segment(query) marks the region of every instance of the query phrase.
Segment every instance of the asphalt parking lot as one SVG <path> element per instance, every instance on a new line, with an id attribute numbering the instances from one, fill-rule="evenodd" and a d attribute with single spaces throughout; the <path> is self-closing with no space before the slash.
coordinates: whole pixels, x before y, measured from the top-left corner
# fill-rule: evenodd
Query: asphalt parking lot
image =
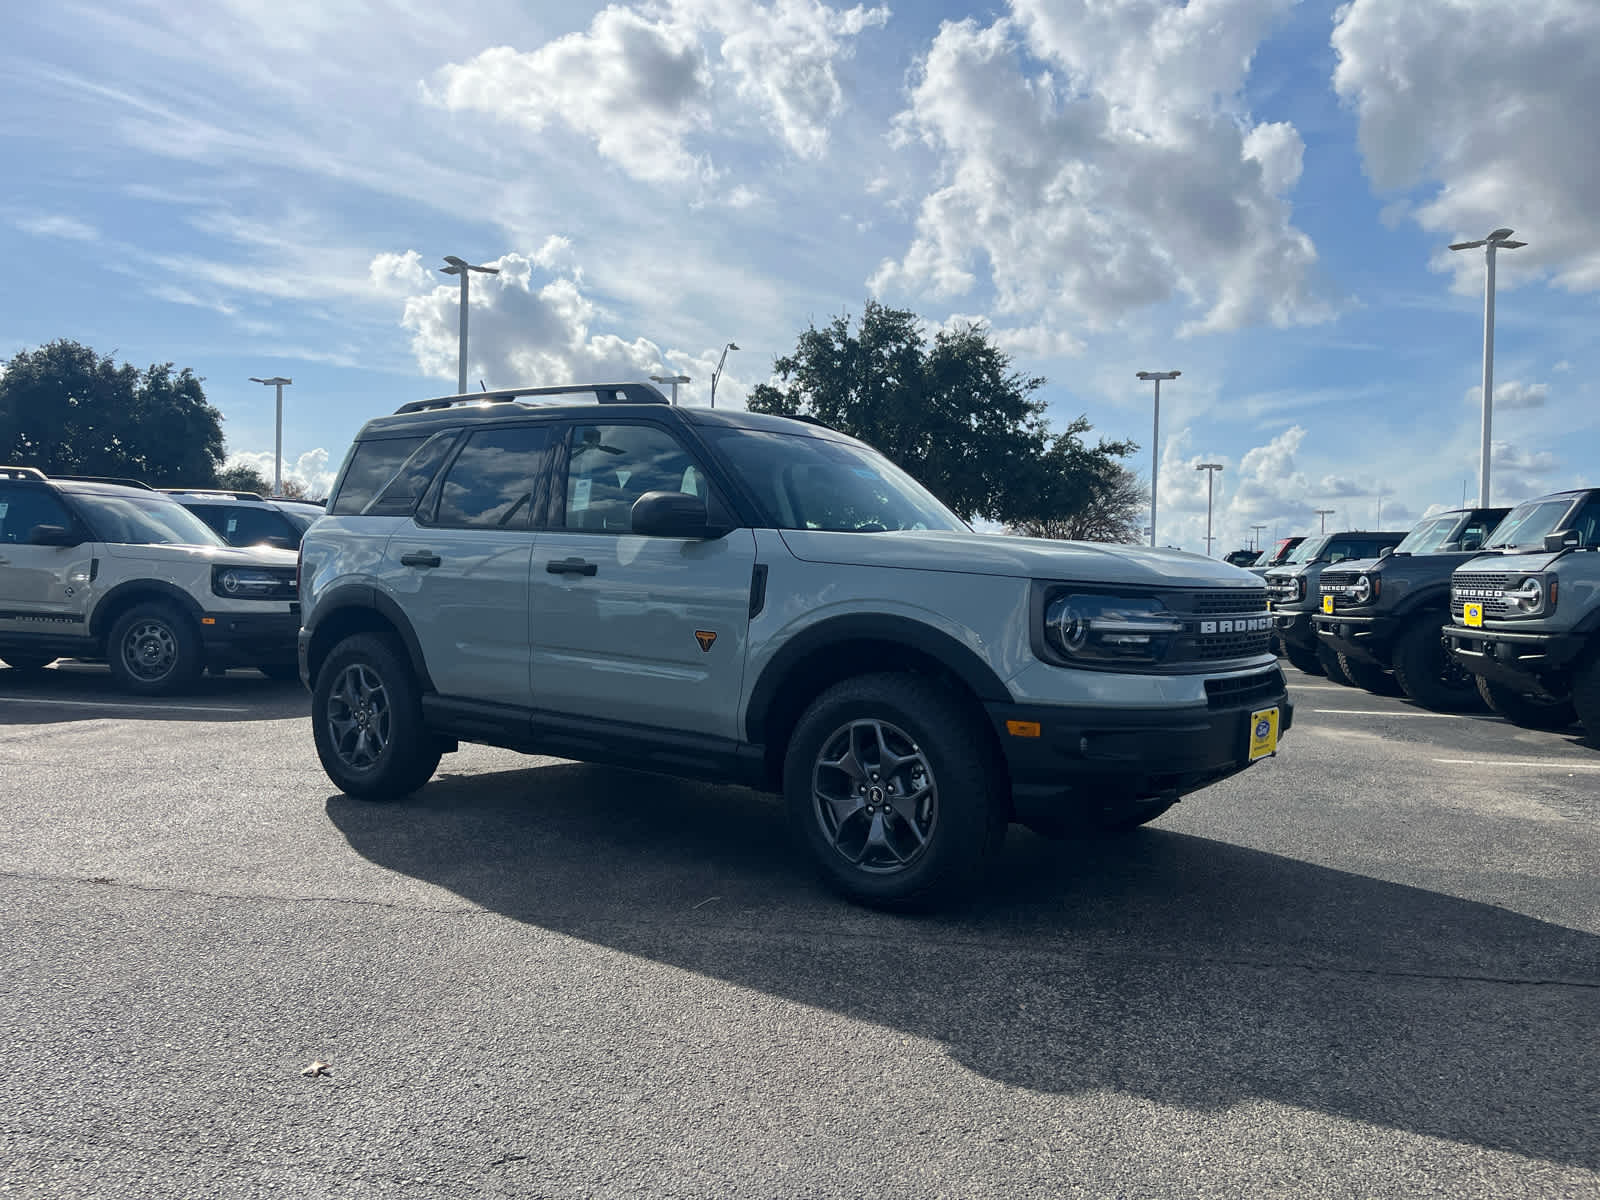
<path id="1" fill-rule="evenodd" d="M 1289 670 L 1298 715 L 1280 756 L 1187 801 L 1145 831 L 1114 839 L 1050 843 L 1014 828 L 1000 874 L 987 894 L 953 913 L 910 919 L 855 909 L 823 892 L 785 836 L 776 801 L 753 794 L 467 746 L 418 797 L 394 807 L 361 804 L 334 793 L 312 753 L 304 692 L 241 670 L 163 705 L 113 693 L 103 669 L 64 667 L 27 682 L 0 670 L 0 1031 L 6 1047 L 0 1113 L 0 1194 L 33 1197 L 358 1196 L 1571 1197 L 1600 1196 L 1600 754 L 1569 734 L 1526 732 L 1489 717 L 1442 716 Z"/>

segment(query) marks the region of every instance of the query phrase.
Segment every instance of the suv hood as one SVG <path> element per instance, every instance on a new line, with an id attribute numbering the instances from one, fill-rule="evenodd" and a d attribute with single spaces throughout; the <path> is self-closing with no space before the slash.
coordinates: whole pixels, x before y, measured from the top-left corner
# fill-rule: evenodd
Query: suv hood
<path id="1" fill-rule="evenodd" d="M 795 557 L 809 562 L 974 574 L 1157 587 L 1225 587 L 1260 588 L 1261 580 L 1246 570 L 1188 552 L 1130 546 L 962 532 L 931 531 L 863 533 L 781 530 L 780 535 Z"/>
<path id="2" fill-rule="evenodd" d="M 113 557 L 154 562 L 203 562 L 241 566 L 294 567 L 299 559 L 295 551 L 263 546 L 243 548 L 221 546 L 150 544 L 102 543 L 107 554 Z"/>
<path id="3" fill-rule="evenodd" d="M 1461 565 L 1457 570 L 1490 573 L 1531 573 L 1545 570 L 1563 556 L 1565 552 L 1554 553 L 1539 550 L 1530 552 L 1511 554 L 1496 552 L 1479 555 L 1469 562 Z"/>

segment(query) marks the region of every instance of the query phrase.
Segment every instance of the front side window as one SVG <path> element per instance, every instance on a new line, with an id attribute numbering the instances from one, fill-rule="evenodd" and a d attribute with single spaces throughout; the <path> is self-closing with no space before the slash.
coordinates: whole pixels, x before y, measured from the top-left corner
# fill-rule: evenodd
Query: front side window
<path id="1" fill-rule="evenodd" d="M 227 544 L 207 524 L 176 501 L 157 496 L 79 492 L 73 497 L 99 541 L 116 544 L 165 544 L 211 546 Z"/>
<path id="2" fill-rule="evenodd" d="M 0 543 L 19 545 L 30 543 L 33 529 L 41 525 L 53 525 L 68 529 L 75 528 L 75 522 L 63 503 L 51 492 L 38 488 L 10 487 L 0 486 Z"/>
<path id="3" fill-rule="evenodd" d="M 745 429 L 725 429 L 711 434 L 721 452 L 753 490 L 776 527 L 785 529 L 866 532 L 917 530 L 966 531 L 969 527 L 912 477 L 876 451 L 853 443 L 795 434 Z"/>
<path id="4" fill-rule="evenodd" d="M 548 441 L 547 425 L 526 425 L 474 431 L 448 469 L 441 488 L 435 521 L 437 525 L 473 528 L 527 528 Z"/>
<path id="5" fill-rule="evenodd" d="M 632 504 L 649 491 L 667 491 L 706 496 L 706 482 L 681 444 L 665 430 L 645 425 L 588 425 L 575 427 L 570 434 L 563 517 L 560 524 L 572 531 L 630 533 Z"/>
<path id="6" fill-rule="evenodd" d="M 329 512 L 336 515 L 358 515 L 389 482 L 407 460 L 427 439 L 421 436 L 396 438 L 374 439 L 357 443 L 343 472 L 338 492 L 329 507 Z"/>

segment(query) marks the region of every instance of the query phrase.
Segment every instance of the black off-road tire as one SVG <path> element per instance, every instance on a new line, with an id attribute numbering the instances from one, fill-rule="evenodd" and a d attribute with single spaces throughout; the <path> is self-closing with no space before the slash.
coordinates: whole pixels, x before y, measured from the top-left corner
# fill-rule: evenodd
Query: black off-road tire
<path id="1" fill-rule="evenodd" d="M 420 702 L 421 690 L 397 640 L 383 634 L 363 633 L 350 636 L 336 644 L 322 664 L 314 684 L 312 703 L 313 736 L 319 758 L 330 780 L 349 796 L 370 801 L 395 801 L 411 795 L 428 781 L 439 764 L 443 747 L 424 727 Z"/>
<path id="2" fill-rule="evenodd" d="M 1578 718 L 1583 725 L 1588 743 L 1600 749 L 1600 655 L 1594 655 L 1577 673 L 1574 684 L 1573 701 Z"/>
<path id="3" fill-rule="evenodd" d="M 1356 658 L 1340 650 L 1337 654 L 1338 663 L 1343 673 L 1355 686 L 1379 695 L 1392 695 L 1398 690 L 1390 675 L 1380 667 L 1365 660 Z"/>
<path id="4" fill-rule="evenodd" d="M 1476 687 L 1485 704 L 1494 712 L 1514 724 L 1526 728 L 1550 731 L 1559 731 L 1570 727 L 1578 718 L 1572 699 L 1549 700 L 1521 693 L 1480 676 L 1476 680 Z"/>
<path id="5" fill-rule="evenodd" d="M 1345 671 L 1342 664 L 1342 656 L 1325 645 L 1319 645 L 1316 649 L 1317 658 L 1323 674 L 1332 682 L 1348 686 L 1356 686 L 1355 682 Z"/>
<path id="6" fill-rule="evenodd" d="M 1394 677 L 1405 696 L 1425 708 L 1442 713 L 1479 710 L 1486 702 L 1480 693 L 1476 678 L 1453 661 L 1444 643 L 1437 618 L 1425 617 L 1404 629 L 1393 647 Z"/>
<path id="7" fill-rule="evenodd" d="M 33 655 L 18 652 L 0 655 L 0 661 L 19 674 L 35 676 L 55 661 L 57 656 Z"/>
<path id="8" fill-rule="evenodd" d="M 786 747 L 783 775 L 784 799 L 793 831 L 831 887 L 856 902 L 889 909 L 922 909 L 953 899 L 974 887 L 999 852 L 1007 825 L 1007 807 L 982 716 L 937 682 L 911 673 L 881 673 L 845 680 L 819 695 L 799 720 Z"/>
<path id="9" fill-rule="evenodd" d="M 1315 648 L 1307 649 L 1291 643 L 1286 640 L 1281 640 L 1284 655 L 1292 666 L 1307 674 L 1320 675 L 1325 672 Z"/>
<path id="10" fill-rule="evenodd" d="M 191 618 L 172 605 L 158 601 L 136 603 L 113 623 L 106 642 L 106 656 L 112 677 L 122 689 L 138 695 L 163 696 L 181 692 L 193 686 L 205 667 L 204 649 L 197 626 Z"/>

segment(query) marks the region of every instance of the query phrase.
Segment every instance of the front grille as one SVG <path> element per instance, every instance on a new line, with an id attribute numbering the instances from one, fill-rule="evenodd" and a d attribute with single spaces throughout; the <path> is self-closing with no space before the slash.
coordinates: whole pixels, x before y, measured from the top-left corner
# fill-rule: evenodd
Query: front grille
<path id="1" fill-rule="evenodd" d="M 1261 612 L 1265 608 L 1266 587 L 1256 587 L 1190 593 L 1171 606 L 1176 610 L 1201 615 L 1236 614 L 1252 614 Z"/>
<path id="2" fill-rule="evenodd" d="M 1200 661 L 1212 661 L 1243 657 L 1267 652 L 1270 648 L 1270 631 L 1264 631 L 1201 637 L 1196 639 L 1190 657 Z"/>
<path id="3" fill-rule="evenodd" d="M 1482 603 L 1484 617 L 1502 617 L 1509 611 L 1506 602 L 1500 594 L 1508 587 L 1511 577 L 1504 573 L 1457 574 L 1453 579 L 1451 593 L 1451 613 L 1453 618 L 1462 618 L 1464 614 L 1464 605 L 1469 600 Z"/>
<path id="4" fill-rule="evenodd" d="M 1228 708 L 1278 698 L 1285 690 L 1284 680 L 1280 669 L 1275 666 L 1266 670 L 1248 675 L 1228 678 L 1207 679 L 1204 684 L 1207 696 L 1208 709 Z"/>
<path id="5" fill-rule="evenodd" d="M 1360 572 L 1341 572 L 1325 571 L 1320 579 L 1320 591 L 1324 593 L 1335 592 L 1347 586 L 1353 586 L 1360 577 Z"/>

